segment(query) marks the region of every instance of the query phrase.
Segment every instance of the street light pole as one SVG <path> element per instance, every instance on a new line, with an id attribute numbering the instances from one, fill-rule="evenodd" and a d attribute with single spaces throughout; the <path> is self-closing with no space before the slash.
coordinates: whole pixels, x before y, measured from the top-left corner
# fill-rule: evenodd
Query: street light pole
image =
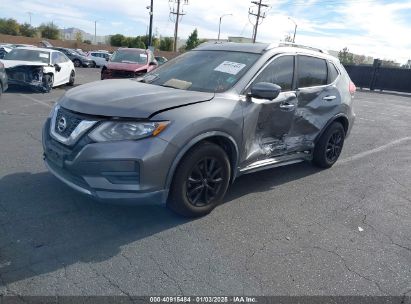
<path id="1" fill-rule="evenodd" d="M 232 17 L 232 14 L 225 14 L 221 16 L 220 16 L 219 20 L 219 24 L 218 37 L 218 42 L 220 39 L 220 32 L 222 19 L 224 16 L 228 16 L 231 15 Z"/>
<path id="2" fill-rule="evenodd" d="M 148 46 L 152 46 L 152 34 L 153 18 L 153 0 L 151 0 L 150 10 L 149 15 L 150 13 L 150 18 L 149 35 L 149 41 Z"/>
<path id="3" fill-rule="evenodd" d="M 295 40 L 297 28 L 297 24 L 292 18 L 288 17 L 289 21 L 290 19 L 294 24 L 295 25 L 293 39 L 293 43 L 295 43 Z"/>
<path id="4" fill-rule="evenodd" d="M 94 21 L 95 28 L 94 41 L 97 46 L 96 30 L 96 28 L 97 20 Z"/>

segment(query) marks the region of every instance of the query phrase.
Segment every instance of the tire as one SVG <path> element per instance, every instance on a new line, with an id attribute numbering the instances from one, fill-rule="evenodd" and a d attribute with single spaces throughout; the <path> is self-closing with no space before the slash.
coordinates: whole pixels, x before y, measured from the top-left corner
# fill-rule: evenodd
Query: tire
<path id="1" fill-rule="evenodd" d="M 75 81 L 75 73 L 73 69 L 71 72 L 69 81 L 67 85 L 69 86 L 73 86 Z"/>
<path id="2" fill-rule="evenodd" d="M 3 86 L 1 82 L 0 83 L 0 100 L 1 100 L 3 92 Z"/>
<path id="3" fill-rule="evenodd" d="M 92 68 L 96 68 L 97 66 L 95 62 L 93 61 L 90 67 Z"/>
<path id="4" fill-rule="evenodd" d="M 77 59 L 76 58 L 73 62 L 74 66 L 77 67 L 81 67 L 82 65 L 81 61 Z"/>
<path id="5" fill-rule="evenodd" d="M 46 74 L 44 75 L 43 76 L 43 91 L 46 93 L 50 92 L 52 89 L 54 81 L 54 76 L 51 74 Z"/>
<path id="6" fill-rule="evenodd" d="M 313 159 L 313 163 L 317 166 L 323 168 L 329 168 L 335 164 L 339 157 L 341 153 L 343 147 L 345 136 L 345 132 L 344 128 L 341 123 L 337 122 L 333 122 L 325 131 L 321 136 L 314 149 Z"/>
<path id="7" fill-rule="evenodd" d="M 187 217 L 198 217 L 203 216 L 211 212 L 223 199 L 228 187 L 230 178 L 230 162 L 227 155 L 223 149 L 215 144 L 207 142 L 202 142 L 193 148 L 184 156 L 176 170 L 171 186 L 169 198 L 167 204 L 169 208 L 178 214 Z"/>

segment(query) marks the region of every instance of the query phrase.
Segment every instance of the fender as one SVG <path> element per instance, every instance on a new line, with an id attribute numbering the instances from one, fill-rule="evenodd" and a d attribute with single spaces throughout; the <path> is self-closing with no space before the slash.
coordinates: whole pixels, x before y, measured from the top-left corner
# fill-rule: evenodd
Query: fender
<path id="1" fill-rule="evenodd" d="M 349 120 L 346 114 L 342 113 L 340 113 L 333 116 L 333 117 L 328 120 L 326 124 L 315 138 L 314 141 L 314 143 L 316 143 L 322 135 L 327 128 L 336 120 L 341 117 L 345 119 L 346 120 L 348 125 L 347 126 L 347 130 L 349 130 Z"/>
<path id="2" fill-rule="evenodd" d="M 218 131 L 211 131 L 198 135 L 190 140 L 187 144 L 182 147 L 175 158 L 168 172 L 166 180 L 165 189 L 169 190 L 171 185 L 172 179 L 174 175 L 176 169 L 181 160 L 188 150 L 201 141 L 207 138 L 215 136 L 219 136 L 227 138 L 232 143 L 235 148 L 235 152 L 234 167 L 231 173 L 231 182 L 233 182 L 237 175 L 238 162 L 239 158 L 239 153 L 238 146 L 236 142 L 233 137 L 228 134 L 224 132 Z"/>

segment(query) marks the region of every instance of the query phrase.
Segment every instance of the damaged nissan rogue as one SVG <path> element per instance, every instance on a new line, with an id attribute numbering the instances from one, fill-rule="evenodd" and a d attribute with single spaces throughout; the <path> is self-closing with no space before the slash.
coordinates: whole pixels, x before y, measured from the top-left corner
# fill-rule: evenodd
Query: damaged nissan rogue
<path id="1" fill-rule="evenodd" d="M 83 85 L 70 90 L 58 101 L 46 122 L 43 131 L 44 158 L 49 171 L 73 189 L 101 201 L 155 204 L 165 204 L 180 215 L 193 217 L 207 214 L 222 201 L 230 183 L 243 174 L 304 161 L 310 161 L 321 168 L 329 168 L 337 161 L 354 121 L 352 99 L 355 88 L 344 68 L 337 59 L 319 50 L 295 45 L 243 44 L 230 43 L 215 44 L 205 44 L 170 61 L 141 78 L 99 81 Z"/>

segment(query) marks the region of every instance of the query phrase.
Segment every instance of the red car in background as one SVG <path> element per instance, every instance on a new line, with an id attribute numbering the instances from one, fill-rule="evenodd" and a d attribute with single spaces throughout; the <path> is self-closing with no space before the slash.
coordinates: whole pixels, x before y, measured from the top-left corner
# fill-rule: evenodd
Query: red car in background
<path id="1" fill-rule="evenodd" d="M 139 49 L 135 48 L 119 48 L 112 56 L 110 60 L 107 63 L 102 69 L 101 74 L 101 79 L 126 78 L 132 78 L 141 76 L 150 71 L 156 68 L 158 64 L 153 54 L 150 50 Z"/>

